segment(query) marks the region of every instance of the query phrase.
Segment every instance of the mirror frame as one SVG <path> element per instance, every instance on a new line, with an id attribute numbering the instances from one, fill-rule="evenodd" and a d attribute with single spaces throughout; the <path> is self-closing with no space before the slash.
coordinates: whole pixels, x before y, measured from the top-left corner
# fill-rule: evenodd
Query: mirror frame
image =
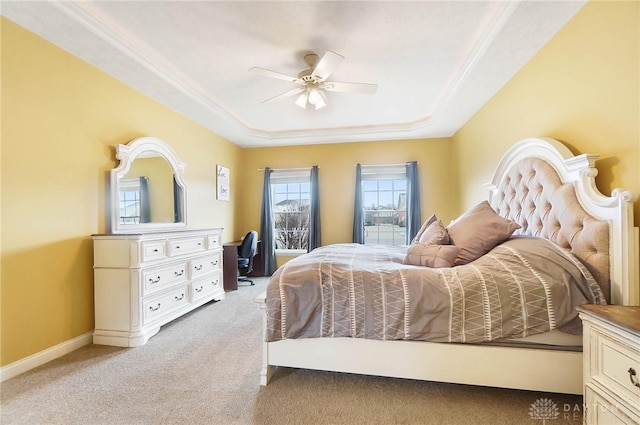
<path id="1" fill-rule="evenodd" d="M 120 160 L 118 166 L 110 171 L 110 232 L 119 234 L 167 231 L 185 229 L 187 225 L 187 188 L 184 178 L 184 169 L 187 165 L 181 161 L 170 145 L 160 139 L 152 137 L 140 137 L 132 140 L 125 145 L 121 144 L 116 146 L 116 159 Z M 120 181 L 129 171 L 136 158 L 148 157 L 148 152 L 152 152 L 157 156 L 164 158 L 172 168 L 176 182 L 182 188 L 182 222 L 166 223 L 121 224 L 119 218 L 119 201 Z"/>

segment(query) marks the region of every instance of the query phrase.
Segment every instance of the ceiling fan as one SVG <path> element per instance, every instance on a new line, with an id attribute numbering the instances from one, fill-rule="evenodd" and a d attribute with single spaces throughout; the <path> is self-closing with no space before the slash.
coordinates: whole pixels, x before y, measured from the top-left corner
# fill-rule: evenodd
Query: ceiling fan
<path id="1" fill-rule="evenodd" d="M 248 71 L 265 76 L 291 82 L 299 86 L 265 101 L 262 103 L 270 103 L 281 99 L 298 95 L 295 104 L 305 109 L 309 106 L 318 109 L 325 107 L 328 101 L 325 91 L 374 94 L 377 89 L 377 84 L 327 81 L 331 73 L 335 71 L 344 59 L 344 57 L 328 49 L 320 60 L 317 54 L 309 53 L 304 56 L 304 61 L 310 67 L 300 72 L 297 77 L 294 77 L 270 70 L 258 67 L 252 67 Z"/>

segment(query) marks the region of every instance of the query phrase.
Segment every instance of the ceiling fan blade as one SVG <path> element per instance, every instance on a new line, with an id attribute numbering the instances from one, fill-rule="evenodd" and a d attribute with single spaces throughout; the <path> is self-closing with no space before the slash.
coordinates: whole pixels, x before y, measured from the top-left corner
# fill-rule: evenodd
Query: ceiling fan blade
<path id="1" fill-rule="evenodd" d="M 339 92 L 346 92 L 359 93 L 372 94 L 377 91 L 377 84 L 362 83 L 340 82 L 328 82 L 324 84 L 323 88 L 328 91 Z"/>
<path id="2" fill-rule="evenodd" d="M 312 75 L 317 77 L 323 81 L 327 79 L 331 73 L 335 71 L 340 64 L 344 59 L 344 57 L 332 51 L 328 50 L 316 65 L 312 73 Z"/>
<path id="3" fill-rule="evenodd" d="M 288 97 L 290 97 L 303 92 L 306 90 L 304 87 L 297 87 L 281 94 L 266 100 L 261 103 L 265 103 L 263 104 L 270 103 Z"/>
<path id="4" fill-rule="evenodd" d="M 302 80 L 297 77 L 288 76 L 288 75 L 277 72 L 270 70 L 258 67 L 253 67 L 248 70 L 251 72 L 262 75 L 268 77 L 279 79 L 287 81 L 294 83 L 302 83 Z"/>

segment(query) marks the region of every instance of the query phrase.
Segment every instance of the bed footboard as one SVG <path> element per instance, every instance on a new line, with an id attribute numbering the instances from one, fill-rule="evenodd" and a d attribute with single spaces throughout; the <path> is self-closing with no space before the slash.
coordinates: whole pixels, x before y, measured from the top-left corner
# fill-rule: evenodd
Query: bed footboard
<path id="1" fill-rule="evenodd" d="M 290 339 L 263 344 L 263 363 L 260 374 L 261 385 L 267 385 L 276 366 L 350 373 L 431 381 L 572 394 L 582 394 L 582 352 L 544 349 L 480 345 L 438 343 L 418 341 L 386 341 L 352 338 L 305 338 L 294 340 Z M 255 301 L 265 309 L 265 298 L 262 294 Z M 266 330 L 266 311 L 264 310 L 263 323 Z"/>

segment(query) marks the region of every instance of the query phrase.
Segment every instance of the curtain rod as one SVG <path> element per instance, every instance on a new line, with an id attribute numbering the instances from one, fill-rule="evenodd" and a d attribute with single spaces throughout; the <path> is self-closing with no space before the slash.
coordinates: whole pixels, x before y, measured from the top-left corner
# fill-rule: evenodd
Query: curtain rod
<path id="1" fill-rule="evenodd" d="M 273 171 L 285 170 L 289 171 L 306 170 L 312 170 L 310 169 L 314 167 L 301 167 L 297 168 L 282 168 L 270 169 Z M 263 171 L 265 170 L 264 168 L 260 168 L 256 170 L 259 171 Z M 320 169 L 320 167 L 317 168 Z"/>

